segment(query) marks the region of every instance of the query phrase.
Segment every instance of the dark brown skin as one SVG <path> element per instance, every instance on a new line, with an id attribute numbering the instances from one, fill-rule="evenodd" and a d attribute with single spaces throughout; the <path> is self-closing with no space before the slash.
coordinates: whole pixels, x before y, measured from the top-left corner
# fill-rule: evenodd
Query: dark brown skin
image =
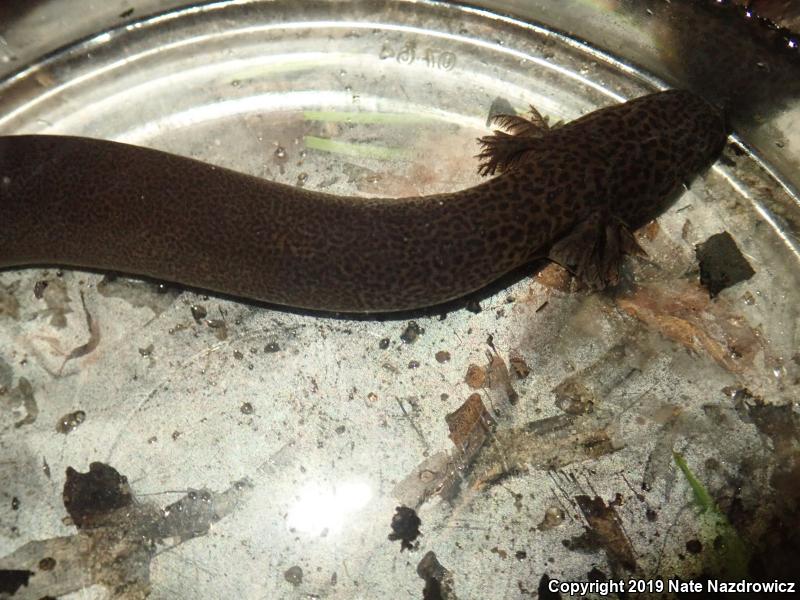
<path id="1" fill-rule="evenodd" d="M 508 116 L 497 119 L 509 132 L 483 138 L 482 173 L 500 175 L 472 188 L 446 194 L 398 199 L 367 199 L 329 195 L 279 184 L 170 154 L 120 143 L 65 136 L 0 136 L 0 268 L 46 265 L 92 268 L 145 276 L 285 306 L 341 312 L 385 312 L 435 305 L 470 293 L 537 257 L 546 256 L 565 265 L 594 288 L 616 282 L 622 255 L 639 250 L 629 231 L 656 215 L 667 197 L 715 158 L 727 138 L 723 117 L 714 107 L 689 92 L 671 90 L 594 112 L 565 125 L 550 130 L 534 110 L 527 118 Z"/>

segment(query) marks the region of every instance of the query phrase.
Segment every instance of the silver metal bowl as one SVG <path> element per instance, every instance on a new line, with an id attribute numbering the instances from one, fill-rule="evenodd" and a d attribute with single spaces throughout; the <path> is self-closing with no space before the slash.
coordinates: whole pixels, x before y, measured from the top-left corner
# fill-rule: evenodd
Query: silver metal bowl
<path id="1" fill-rule="evenodd" d="M 528 598 L 549 581 L 635 580 L 633 591 L 657 596 L 678 578 L 781 579 L 793 573 L 790 531 L 797 526 L 798 357 L 800 126 L 794 39 L 716 3 L 592 0 L 451 3 L 423 1 L 226 1 L 182 7 L 182 1 L 5 3 L 0 14 L 0 134 L 55 133 L 95 136 L 155 147 L 276 180 L 337 193 L 370 196 L 421 194 L 467 187 L 478 180 L 473 155 L 492 108 L 523 110 L 531 103 L 552 120 L 570 120 L 599 107 L 668 87 L 690 87 L 727 106 L 734 132 L 720 160 L 661 217 L 638 234 L 649 257 L 628 261 L 624 284 L 607 294 L 576 290 L 564 273 L 549 266 L 467 308 L 378 319 L 339 319 L 284 311 L 103 274 L 33 269 L 0 272 L 0 580 L 20 598 L 71 597 L 422 598 L 424 586 L 445 598 Z M 699 282 L 696 245 L 723 231 L 729 234 L 756 274 L 711 299 Z M 394 509 L 401 504 L 416 511 L 422 536 L 413 538 L 413 518 Z M 411 530 L 388 540 L 394 515 Z"/>

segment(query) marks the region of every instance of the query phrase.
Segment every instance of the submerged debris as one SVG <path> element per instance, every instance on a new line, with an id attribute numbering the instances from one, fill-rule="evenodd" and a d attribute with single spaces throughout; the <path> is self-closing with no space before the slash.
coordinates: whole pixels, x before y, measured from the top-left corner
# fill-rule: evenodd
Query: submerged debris
<path id="1" fill-rule="evenodd" d="M 756 273 L 741 252 L 728 231 L 713 235 L 704 242 L 696 246 L 696 252 L 700 268 L 700 280 L 702 285 L 707 288 L 713 299 L 724 289 L 751 278 Z"/>
<path id="2" fill-rule="evenodd" d="M 421 524 L 421 520 L 413 509 L 405 506 L 398 506 L 391 522 L 392 533 L 387 538 L 392 541 L 401 540 L 401 552 L 406 549 L 413 550 L 415 546 L 413 543 L 421 534 L 419 528 Z"/>
<path id="3" fill-rule="evenodd" d="M 417 339 L 420 335 L 424 334 L 425 330 L 419 326 L 416 321 L 410 321 L 407 326 L 401 334 L 400 339 L 406 344 L 413 344 Z"/>
<path id="4" fill-rule="evenodd" d="M 0 384 L 0 408 L 8 408 L 12 411 L 18 411 L 24 408 L 25 415 L 14 422 L 14 427 L 19 428 L 24 426 L 33 424 L 37 419 L 39 412 L 38 404 L 34 395 L 31 383 L 24 377 L 20 377 L 16 387 L 7 389 L 2 381 Z"/>
<path id="5" fill-rule="evenodd" d="M 745 578 L 748 574 L 748 564 L 750 551 L 710 493 L 690 469 L 686 459 L 681 455 L 675 452 L 674 459 L 676 464 L 683 474 L 692 491 L 696 505 L 699 510 L 696 516 L 700 535 L 705 539 L 712 541 L 713 550 L 710 563 L 707 565 L 713 575 L 719 575 L 731 580 Z"/>
<path id="6" fill-rule="evenodd" d="M 19 319 L 19 314 L 20 304 L 14 293 L 18 290 L 19 282 L 15 282 L 7 286 L 0 284 L 0 319 L 7 318 L 14 320 Z"/>
<path id="7" fill-rule="evenodd" d="M 0 569 L 0 594 L 12 596 L 23 586 L 27 586 L 31 576 L 36 573 L 27 570 L 5 569 Z"/>
<path id="8" fill-rule="evenodd" d="M 530 374 L 531 370 L 522 356 L 518 351 L 511 350 L 509 358 L 511 369 L 516 379 L 521 380 L 527 378 Z"/>
<path id="9" fill-rule="evenodd" d="M 604 549 L 614 571 L 621 567 L 629 571 L 635 571 L 637 567 L 634 551 L 630 541 L 625 533 L 621 520 L 612 503 L 606 504 L 602 498 L 598 496 L 592 497 L 583 494 L 575 496 L 575 500 L 589 525 L 583 537 L 589 538 L 596 545 Z"/>
<path id="10" fill-rule="evenodd" d="M 540 531 L 548 531 L 553 529 L 562 524 L 566 516 L 564 512 L 560 507 L 555 506 L 551 506 L 546 509 L 542 521 L 535 527 Z"/>
<path id="11" fill-rule="evenodd" d="M 592 459 L 615 452 L 621 448 L 612 441 L 606 420 L 596 413 L 578 416 L 565 414 L 534 421 L 522 427 L 498 430 L 495 434 L 495 443 L 486 447 L 473 468 L 476 487 L 493 483 L 507 476 L 526 472 L 532 469 L 543 470 L 557 469 L 576 462 Z"/>
<path id="12" fill-rule="evenodd" d="M 94 462 L 90 464 L 89 473 L 81 473 L 69 466 L 66 471 L 66 479 L 63 491 L 63 503 L 74 525 L 79 529 L 90 529 L 103 524 L 109 514 L 119 509 L 129 506 L 133 503 L 133 496 L 126 477 L 122 475 L 114 468 L 101 462 Z"/>
<path id="13" fill-rule="evenodd" d="M 156 316 L 160 315 L 170 307 L 181 291 L 172 284 L 168 286 L 150 281 L 146 281 L 111 275 L 106 275 L 97 285 L 97 290 L 100 295 L 107 298 L 117 298 L 125 301 L 134 308 L 147 308 Z M 196 314 L 192 306 L 192 315 Z"/>
<path id="14" fill-rule="evenodd" d="M 425 582 L 425 586 L 423 592 L 423 600 L 457 600 L 454 590 L 453 574 L 441 564 L 433 551 L 428 551 L 420 561 L 417 566 L 417 573 Z"/>
<path id="15" fill-rule="evenodd" d="M 672 282 L 641 287 L 631 293 L 616 299 L 618 305 L 622 310 L 641 321 L 650 328 L 659 332 L 664 336 L 701 355 L 706 355 L 729 372 L 740 373 L 751 367 L 757 353 L 764 349 L 760 333 L 749 325 L 746 320 L 735 312 L 733 306 L 721 298 L 713 303 L 707 294 L 697 284 L 686 281 L 670 281 Z"/>
<path id="16" fill-rule="evenodd" d="M 301 584 L 303 580 L 303 571 L 301 567 L 296 565 L 291 567 L 284 572 L 284 579 L 295 587 Z"/>
<path id="17" fill-rule="evenodd" d="M 78 410 L 64 415 L 58 421 L 55 428 L 58 433 L 67 434 L 74 430 L 86 420 L 86 414 L 83 410 Z"/>
<path id="18" fill-rule="evenodd" d="M 462 451 L 465 456 L 472 457 L 483 444 L 494 421 L 486 409 L 479 394 L 474 393 L 455 411 L 444 416 L 450 431 L 450 437 L 456 447 Z"/>
<path id="19" fill-rule="evenodd" d="M 0 597 L 5 593 L 13 593 L 25 584 L 25 597 L 37 598 L 61 596 L 100 584 L 109 590 L 110 597 L 138 599 L 150 596 L 150 563 L 169 540 L 174 545 L 208 532 L 211 526 L 235 510 L 246 488 L 251 487 L 247 480 L 242 480 L 220 493 L 203 490 L 189 490 L 182 498 L 163 509 L 135 497 L 126 477 L 111 466 L 95 461 L 85 474 L 68 467 L 63 492 L 63 503 L 77 532 L 72 535 L 28 542 L 0 560 Z"/>

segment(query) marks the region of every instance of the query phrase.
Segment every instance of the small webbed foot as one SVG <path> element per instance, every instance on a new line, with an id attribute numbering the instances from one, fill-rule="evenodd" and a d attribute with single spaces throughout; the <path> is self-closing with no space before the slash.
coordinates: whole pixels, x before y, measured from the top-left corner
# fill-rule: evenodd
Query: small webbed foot
<path id="1" fill-rule="evenodd" d="M 626 225 L 618 218 L 605 214 L 593 213 L 590 217 L 578 223 L 569 233 L 554 244 L 549 251 L 548 258 L 567 269 L 590 288 L 599 290 L 618 283 L 621 264 L 625 255 L 646 255 Z"/>
<path id="2" fill-rule="evenodd" d="M 491 135 L 482 137 L 478 140 L 482 151 L 476 156 L 480 160 L 479 173 L 483 176 L 492 175 L 499 171 L 501 173 L 510 170 L 519 164 L 527 153 L 533 149 L 534 142 L 542 138 L 550 128 L 546 120 L 532 105 L 528 117 L 509 114 L 499 114 L 492 117 L 491 122 L 506 131 L 497 130 Z"/>

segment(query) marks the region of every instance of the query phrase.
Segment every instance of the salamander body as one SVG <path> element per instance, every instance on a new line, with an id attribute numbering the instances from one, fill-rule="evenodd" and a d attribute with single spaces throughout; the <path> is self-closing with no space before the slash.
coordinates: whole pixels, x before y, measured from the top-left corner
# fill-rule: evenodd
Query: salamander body
<path id="1" fill-rule="evenodd" d="M 666 91 L 598 110 L 560 127 L 549 128 L 535 110 L 525 117 L 506 115 L 496 120 L 504 129 L 482 139 L 481 171 L 493 177 L 469 189 L 422 197 L 366 199 L 331 195 L 276 183 L 160 151 L 108 141 L 66 136 L 28 135 L 0 137 L 0 268 L 47 265 L 97 269 L 140 275 L 275 304 L 326 311 L 385 312 L 439 304 L 476 290 L 537 257 L 547 256 L 571 269 L 579 277 L 596 288 L 615 282 L 623 255 L 639 250 L 630 231 L 658 214 L 675 190 L 713 161 L 728 137 L 721 113 L 706 101 L 687 91 Z"/>

